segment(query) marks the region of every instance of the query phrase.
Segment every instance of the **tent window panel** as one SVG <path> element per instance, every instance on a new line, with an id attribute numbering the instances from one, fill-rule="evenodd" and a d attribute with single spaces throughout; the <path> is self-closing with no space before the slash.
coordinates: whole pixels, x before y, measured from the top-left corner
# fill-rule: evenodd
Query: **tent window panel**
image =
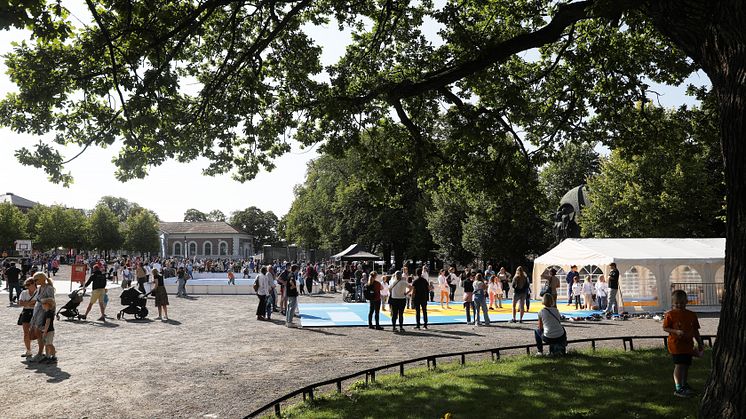
<path id="1" fill-rule="evenodd" d="M 642 306 L 655 306 L 659 305 L 658 298 L 658 290 L 656 278 L 652 271 L 643 266 L 633 266 L 622 275 L 620 282 L 620 287 L 624 299 L 625 305 Z"/>
<path id="2" fill-rule="evenodd" d="M 676 283 L 702 283 L 702 278 L 698 271 L 687 265 L 679 265 L 672 271 L 670 277 L 670 281 Z"/>
<path id="3" fill-rule="evenodd" d="M 724 283 L 724 266 L 722 266 L 716 271 L 715 276 L 714 278 L 716 283 Z"/>

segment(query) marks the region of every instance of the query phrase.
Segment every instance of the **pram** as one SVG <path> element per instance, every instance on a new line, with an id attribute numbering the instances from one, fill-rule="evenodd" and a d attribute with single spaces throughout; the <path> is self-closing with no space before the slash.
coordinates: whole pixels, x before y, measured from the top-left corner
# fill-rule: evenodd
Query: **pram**
<path id="1" fill-rule="evenodd" d="M 125 314 L 130 314 L 134 315 L 135 319 L 146 319 L 149 310 L 146 308 L 147 298 L 147 294 L 142 294 L 139 289 L 133 287 L 125 290 L 120 294 L 121 304 L 126 307 L 117 314 L 117 319 L 123 319 Z"/>
<path id="2" fill-rule="evenodd" d="M 79 313 L 78 308 L 80 304 L 81 304 L 86 293 L 86 288 L 80 288 L 68 294 L 69 301 L 63 306 L 59 309 L 56 315 L 57 320 L 59 320 L 61 315 L 65 317 L 69 320 L 82 319 L 82 317 Z"/>
<path id="3" fill-rule="evenodd" d="M 351 303 L 356 302 L 360 303 L 365 301 L 362 297 L 361 293 L 358 293 L 356 285 L 353 281 L 349 281 L 344 283 L 344 287 L 343 300 L 345 302 Z"/>

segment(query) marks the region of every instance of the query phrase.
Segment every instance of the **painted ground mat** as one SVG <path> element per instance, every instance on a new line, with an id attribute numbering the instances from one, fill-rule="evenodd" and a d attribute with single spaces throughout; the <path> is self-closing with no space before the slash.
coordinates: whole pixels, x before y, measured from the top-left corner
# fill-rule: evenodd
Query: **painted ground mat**
<path id="1" fill-rule="evenodd" d="M 330 327 L 367 326 L 369 303 L 338 303 L 316 304 L 300 303 L 299 307 L 302 327 Z M 465 324 L 467 319 L 462 302 L 458 302 L 442 309 L 440 303 L 428 303 L 428 324 Z M 503 300 L 503 308 L 488 310 L 490 322 L 509 322 L 512 318 L 512 300 Z M 602 312 L 589 310 L 575 310 L 573 306 L 568 306 L 560 303 L 559 311 L 568 318 L 575 317 L 585 317 Z M 525 313 L 523 319 L 531 321 L 537 320 L 537 313 L 543 306 L 540 301 L 535 300 L 530 303 L 530 310 Z M 415 309 L 406 309 L 404 315 L 404 325 L 416 325 Z M 381 310 L 380 315 L 380 325 L 385 326 L 391 326 L 390 312 Z"/>

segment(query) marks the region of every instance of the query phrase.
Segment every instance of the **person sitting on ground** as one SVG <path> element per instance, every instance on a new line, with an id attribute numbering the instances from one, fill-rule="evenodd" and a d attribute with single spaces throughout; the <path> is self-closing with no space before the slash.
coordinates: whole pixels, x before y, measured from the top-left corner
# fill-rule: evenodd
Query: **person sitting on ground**
<path id="1" fill-rule="evenodd" d="M 89 304 L 82 318 L 84 320 L 86 319 L 94 303 L 98 302 L 102 316 L 97 320 L 105 322 L 105 312 L 104 295 L 107 282 L 106 276 L 101 272 L 101 268 L 97 265 L 95 265 L 92 274 L 82 288 L 86 288 L 90 283 L 93 286 L 90 299 Z"/>
<path id="2" fill-rule="evenodd" d="M 534 332 L 535 337 L 539 354 L 543 354 L 543 344 L 555 345 L 558 344 L 564 348 L 567 343 L 567 337 L 566 332 L 560 321 L 560 314 L 556 306 L 554 296 L 547 292 L 543 297 L 543 303 L 544 307 L 538 314 L 538 327 Z"/>

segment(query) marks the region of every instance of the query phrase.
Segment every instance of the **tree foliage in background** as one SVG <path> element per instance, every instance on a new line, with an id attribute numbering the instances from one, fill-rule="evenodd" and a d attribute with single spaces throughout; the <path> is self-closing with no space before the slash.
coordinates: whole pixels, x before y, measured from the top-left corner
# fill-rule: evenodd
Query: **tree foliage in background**
<path id="1" fill-rule="evenodd" d="M 34 228 L 35 232 L 34 241 L 42 251 L 47 251 L 53 248 L 62 247 L 68 249 L 84 249 L 88 246 L 86 230 L 87 222 L 86 216 L 84 212 L 80 210 L 67 208 L 56 205 L 46 207 L 41 205 L 33 208 L 39 208 L 38 216 Z"/>
<path id="2" fill-rule="evenodd" d="M 124 242 L 124 238 L 120 229 L 120 222 L 116 214 L 105 204 L 99 203 L 87 218 L 87 226 L 88 242 L 93 249 L 97 249 L 101 252 L 105 252 L 108 255 L 109 250 L 117 250 L 121 249 Z"/>
<path id="3" fill-rule="evenodd" d="M 738 418 L 746 416 L 744 333 L 746 329 L 746 261 L 746 232 L 738 221 L 746 218 L 746 157 L 742 145 L 746 132 L 746 89 L 742 80 L 746 69 L 746 11 L 741 0 L 616 0 L 540 1 L 526 0 L 419 2 L 274 1 L 255 3 L 234 1 L 170 2 L 163 0 L 136 3 L 87 0 L 94 24 L 74 29 L 60 4 L 33 2 L 27 7 L 13 3 L 0 25 L 31 25 L 34 41 L 19 45 L 5 58 L 10 77 L 19 86 L 0 103 L 0 123 L 18 132 L 55 135 L 55 145 L 41 142 L 33 149 L 23 148 L 16 153 L 22 163 L 44 168 L 55 181 L 70 182 L 58 145 L 110 146 L 121 140 L 122 147 L 114 162 L 120 180 L 144 176 L 150 166 L 171 158 L 184 162 L 203 156 L 210 162 L 205 174 L 232 172 L 239 181 L 253 177 L 261 167 L 272 168 L 272 159 L 290 149 L 290 136 L 307 145 L 322 142 L 333 155 L 359 144 L 363 133 L 394 114 L 412 140 L 411 164 L 416 166 L 433 147 L 430 131 L 440 115 L 436 110 L 445 105 L 468 124 L 477 125 L 486 117 L 500 141 L 507 135 L 530 165 L 540 166 L 557 143 L 584 138 L 593 119 L 609 122 L 651 94 L 650 82 L 678 85 L 697 68 L 708 75 L 718 102 L 720 131 L 727 178 L 727 234 L 725 292 L 711 378 L 705 391 L 700 416 Z M 305 32 L 311 27 L 330 24 L 349 30 L 353 42 L 336 64 L 321 67 L 322 48 Z M 440 40 L 432 42 L 423 33 L 432 22 L 438 23 Z M 467 140 L 459 148 L 462 159 L 477 151 Z M 179 89 L 196 82 L 198 92 Z"/>
<path id="4" fill-rule="evenodd" d="M 158 219 L 149 211 L 138 211 L 128 217 L 125 223 L 124 230 L 124 246 L 126 249 L 142 253 L 157 253 L 160 247 Z"/>
<path id="5" fill-rule="evenodd" d="M 207 214 L 207 220 L 213 222 L 224 222 L 226 221 L 226 217 L 224 213 L 220 210 L 216 209 L 211 211 Z"/>
<path id="6" fill-rule="evenodd" d="M 587 183 L 589 178 L 597 174 L 600 169 L 599 155 L 594 149 L 594 144 L 570 142 L 561 147 L 559 151 L 552 156 L 547 164 L 541 171 L 539 177 L 540 185 L 547 197 L 549 205 L 546 212 L 552 215 L 560 205 L 560 200 L 570 189 Z"/>
<path id="7" fill-rule="evenodd" d="M 600 173 L 589 181 L 591 206 L 585 209 L 579 221 L 584 235 L 598 237 L 722 237 L 725 231 L 721 215 L 724 204 L 724 178 L 719 153 L 717 130 L 712 124 L 717 118 L 712 108 L 702 108 L 669 110 L 649 105 L 620 115 L 618 124 L 612 126 L 620 131 L 610 130 L 609 124 L 604 126 L 605 130 L 616 137 L 613 141 L 618 145 L 609 158 L 603 161 Z M 649 138 L 648 142 L 640 142 L 637 138 Z"/>
<path id="8" fill-rule="evenodd" d="M 0 203 L 0 251 L 4 250 L 9 252 L 15 250 L 14 241 L 27 238 L 27 228 L 28 220 L 24 213 L 14 205 L 10 203 Z"/>
<path id="9" fill-rule="evenodd" d="M 254 206 L 231 213 L 230 224 L 253 236 L 254 240 L 254 249 L 258 251 L 262 246 L 276 244 L 279 240 L 277 229 L 279 220 L 277 216 L 271 211 L 265 212 Z"/>
<path id="10" fill-rule="evenodd" d="M 121 223 L 124 223 L 131 214 L 145 209 L 137 203 L 133 202 L 121 197 L 104 196 L 98 201 L 97 205 L 104 205 L 110 209 L 117 217 Z"/>
<path id="11" fill-rule="evenodd" d="M 193 208 L 185 210 L 184 217 L 184 222 L 203 222 L 208 221 L 208 215 L 203 212 Z"/>

